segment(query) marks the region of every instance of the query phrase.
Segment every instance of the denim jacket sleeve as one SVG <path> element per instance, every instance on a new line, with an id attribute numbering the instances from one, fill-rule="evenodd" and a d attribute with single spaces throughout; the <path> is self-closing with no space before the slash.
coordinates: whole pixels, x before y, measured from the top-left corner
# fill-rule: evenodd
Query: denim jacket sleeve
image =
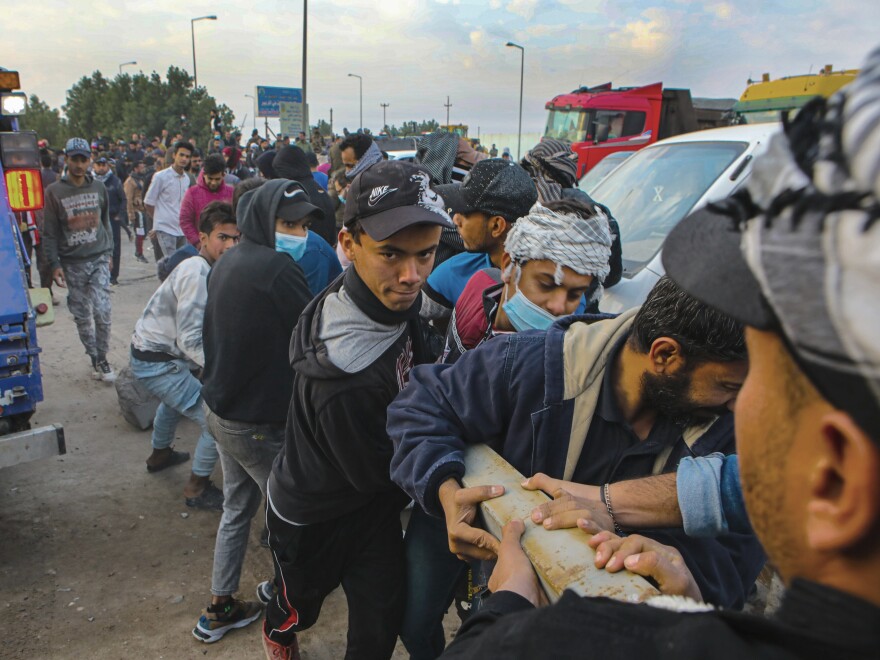
<path id="1" fill-rule="evenodd" d="M 680 462 L 677 473 L 677 485 L 679 506 L 682 514 L 684 531 L 690 536 L 709 537 L 730 533 L 751 533 L 752 529 L 744 505 L 739 478 L 738 459 L 736 455 L 725 456 L 719 452 L 703 457 L 686 457 Z"/>

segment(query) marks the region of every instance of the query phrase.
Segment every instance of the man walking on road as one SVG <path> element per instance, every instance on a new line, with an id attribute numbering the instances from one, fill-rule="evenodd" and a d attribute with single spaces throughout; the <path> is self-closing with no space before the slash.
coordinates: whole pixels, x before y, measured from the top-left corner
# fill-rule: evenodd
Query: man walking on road
<path id="1" fill-rule="evenodd" d="M 135 257 L 138 262 L 148 263 L 143 254 L 143 246 L 148 226 L 143 198 L 144 192 L 144 180 L 146 169 L 144 161 L 139 161 L 133 164 L 130 175 L 126 178 L 123 188 L 126 197 L 128 217 L 135 231 Z"/>
<path id="2" fill-rule="evenodd" d="M 127 203 L 122 184 L 116 174 L 112 171 L 110 160 L 106 153 L 101 153 L 93 165 L 94 178 L 104 184 L 108 194 L 110 219 L 113 241 L 113 250 L 110 277 L 110 285 L 117 285 L 120 267 L 121 249 L 121 229 L 126 219 Z"/>
<path id="3" fill-rule="evenodd" d="M 68 306 L 75 320 L 80 338 L 91 360 L 95 378 L 108 382 L 115 380 L 115 375 L 107 360 L 111 327 L 111 304 L 109 295 L 110 275 L 110 262 L 113 251 L 108 195 L 105 186 L 88 172 L 90 146 L 84 138 L 70 138 L 65 147 L 66 169 L 60 180 L 46 188 L 43 233 L 44 250 L 54 282 L 60 287 L 68 287 Z"/>
<path id="4" fill-rule="evenodd" d="M 169 256 L 186 243 L 186 239 L 180 226 L 180 210 L 185 194 L 191 184 L 191 178 L 187 171 L 194 148 L 189 142 L 179 141 L 174 145 L 172 166 L 154 174 L 144 200 L 147 211 L 153 219 L 153 227 L 163 256 Z"/>
<path id="5" fill-rule="evenodd" d="M 399 513 L 408 500 L 388 478 L 392 446 L 385 431 L 386 407 L 404 386 L 413 365 L 429 360 L 418 315 L 421 286 L 430 271 L 442 227 L 452 225 L 437 194 L 430 189 L 429 173 L 409 163 L 387 161 L 374 164 L 354 179 L 346 206 L 346 232 L 340 233 L 340 244 L 353 265 L 306 308 L 292 339 L 290 352 L 294 378 L 283 452 L 275 462 L 268 484 L 267 524 L 276 573 L 277 596 L 268 604 L 263 641 L 268 658 L 299 658 L 297 633 L 314 625 L 326 596 L 341 584 L 346 594 L 349 611 L 346 658 L 389 658 L 393 652 L 404 607 L 405 566 Z"/>

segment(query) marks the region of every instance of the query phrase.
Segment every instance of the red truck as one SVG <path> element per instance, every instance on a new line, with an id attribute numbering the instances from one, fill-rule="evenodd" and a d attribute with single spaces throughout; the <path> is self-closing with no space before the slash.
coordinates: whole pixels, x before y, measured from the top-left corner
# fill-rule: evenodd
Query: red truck
<path id="1" fill-rule="evenodd" d="M 732 124 L 732 109 L 737 99 L 708 99 L 692 98 L 689 89 L 663 89 L 662 82 L 639 87 L 624 87 L 613 89 L 611 82 L 593 87 L 582 87 L 567 94 L 558 95 L 545 105 L 549 111 L 545 137 L 569 141 L 578 156 L 578 179 L 610 153 L 638 150 L 661 139 L 688 132 Z"/>

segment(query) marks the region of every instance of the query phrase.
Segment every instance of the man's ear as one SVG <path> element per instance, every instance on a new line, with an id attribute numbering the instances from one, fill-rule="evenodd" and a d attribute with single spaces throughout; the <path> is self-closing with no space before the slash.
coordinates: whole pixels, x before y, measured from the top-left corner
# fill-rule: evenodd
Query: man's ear
<path id="1" fill-rule="evenodd" d="M 499 239 L 503 237 L 507 231 L 510 225 L 506 219 L 500 215 L 490 216 L 488 223 L 488 230 L 490 235 L 494 238 Z"/>
<path id="2" fill-rule="evenodd" d="M 880 471 L 880 448 L 844 411 L 832 410 L 821 417 L 819 424 L 820 433 L 814 461 L 810 471 L 809 500 L 807 507 L 807 540 L 810 546 L 819 552 L 850 553 L 871 543 L 877 546 L 876 535 L 880 525 L 880 480 L 876 479 Z"/>
<path id="3" fill-rule="evenodd" d="M 338 241 L 341 246 L 346 257 L 350 262 L 354 263 L 356 259 L 354 249 L 355 242 L 351 233 L 345 230 L 340 230 L 338 236 Z"/>
<path id="4" fill-rule="evenodd" d="M 512 262 L 512 259 L 508 253 L 504 252 L 502 255 L 501 261 L 502 281 L 506 284 L 510 281 L 511 277 L 512 269 L 509 268 Z"/>
<path id="5" fill-rule="evenodd" d="M 648 352 L 649 359 L 656 374 L 669 374 L 674 373 L 685 366 L 685 362 L 680 343 L 675 339 L 668 337 L 660 337 L 654 340 Z"/>

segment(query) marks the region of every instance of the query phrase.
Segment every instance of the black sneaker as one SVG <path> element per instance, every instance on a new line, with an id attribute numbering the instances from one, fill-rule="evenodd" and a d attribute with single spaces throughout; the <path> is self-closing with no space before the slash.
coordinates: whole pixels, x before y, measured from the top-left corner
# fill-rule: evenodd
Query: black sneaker
<path id="1" fill-rule="evenodd" d="M 135 256 L 136 260 L 140 263 L 148 263 L 148 261 L 144 256 L 143 254 L 136 254 Z"/>
<path id="2" fill-rule="evenodd" d="M 208 482 L 208 484 L 199 496 L 195 497 L 189 497 L 185 498 L 185 503 L 188 507 L 209 510 L 223 511 L 223 503 L 224 499 L 222 491 L 212 484 L 214 482 Z"/>
<path id="3" fill-rule="evenodd" d="M 111 278 L 110 280 L 110 284 L 113 286 L 117 286 L 119 283 L 117 278 Z"/>
<path id="4" fill-rule="evenodd" d="M 212 643 L 220 640 L 230 630 L 245 627 L 261 616 L 262 606 L 258 603 L 233 599 L 221 605 L 211 606 L 204 611 L 192 633 L 196 639 L 205 643 Z"/>
<path id="5" fill-rule="evenodd" d="M 93 358 L 93 366 L 94 370 L 93 379 L 100 380 L 110 383 L 115 382 L 116 376 L 106 359 L 97 359 Z"/>

